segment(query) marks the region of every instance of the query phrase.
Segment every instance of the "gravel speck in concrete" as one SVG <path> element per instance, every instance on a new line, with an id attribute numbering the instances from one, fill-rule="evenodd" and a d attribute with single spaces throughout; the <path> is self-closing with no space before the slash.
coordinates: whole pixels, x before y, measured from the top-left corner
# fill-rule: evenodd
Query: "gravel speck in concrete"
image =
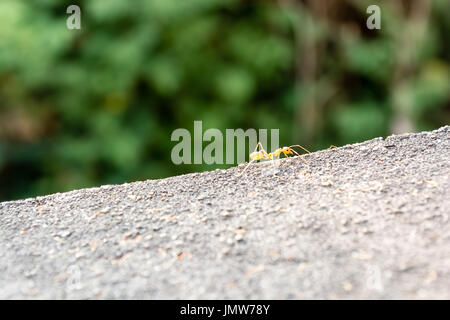
<path id="1" fill-rule="evenodd" d="M 272 163 L 252 164 L 240 178 L 234 178 L 244 167 L 185 175 L 175 177 L 87 189 L 0 204 L 0 299 L 112 299 L 339 299 L 355 298 L 390 299 L 450 299 L 450 126 L 435 131 L 379 138 L 357 144 L 316 152 L 304 157 L 311 165 L 308 171 L 301 159 L 295 157 Z"/>

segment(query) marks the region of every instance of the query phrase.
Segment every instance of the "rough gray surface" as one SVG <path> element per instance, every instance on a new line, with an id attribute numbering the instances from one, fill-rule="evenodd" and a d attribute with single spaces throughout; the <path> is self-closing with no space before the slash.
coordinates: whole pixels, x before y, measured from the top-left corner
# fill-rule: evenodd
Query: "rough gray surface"
<path id="1" fill-rule="evenodd" d="M 380 298 L 450 298 L 450 151 L 450 126 L 436 131 L 379 138 L 362 143 L 318 152 L 305 156 L 310 165 L 310 171 L 304 171 L 305 165 L 298 157 L 272 163 L 253 164 L 239 179 L 233 179 L 242 167 L 114 186 L 106 186 L 0 204 L 0 298 L 136 298 L 140 299 L 183 298 L 227 299 Z"/>

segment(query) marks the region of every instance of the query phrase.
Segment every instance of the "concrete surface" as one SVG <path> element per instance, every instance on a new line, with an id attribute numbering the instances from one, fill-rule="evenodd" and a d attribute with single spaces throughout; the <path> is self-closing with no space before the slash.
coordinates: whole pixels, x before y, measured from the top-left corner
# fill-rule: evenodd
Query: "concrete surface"
<path id="1" fill-rule="evenodd" d="M 450 299 L 450 126 L 435 131 L 379 138 L 361 143 L 317 152 L 304 157 L 311 164 L 308 172 L 299 157 L 272 163 L 253 164 L 241 177 L 234 179 L 242 167 L 125 184 L 80 190 L 19 201 L 0 203 L 0 298 L 51 299 L 105 298 L 170 299 L 298 299 L 397 298 L 414 299 L 419 298 Z"/>

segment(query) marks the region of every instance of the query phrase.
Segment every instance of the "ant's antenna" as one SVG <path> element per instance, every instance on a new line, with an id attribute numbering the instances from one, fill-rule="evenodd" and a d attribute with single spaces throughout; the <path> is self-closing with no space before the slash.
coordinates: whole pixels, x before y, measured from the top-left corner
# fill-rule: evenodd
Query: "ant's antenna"
<path id="1" fill-rule="evenodd" d="M 293 145 L 291 146 L 290 147 L 290 148 L 294 147 L 298 147 L 302 149 L 308 153 L 312 153 L 311 152 L 302 146 L 300 145 Z"/>

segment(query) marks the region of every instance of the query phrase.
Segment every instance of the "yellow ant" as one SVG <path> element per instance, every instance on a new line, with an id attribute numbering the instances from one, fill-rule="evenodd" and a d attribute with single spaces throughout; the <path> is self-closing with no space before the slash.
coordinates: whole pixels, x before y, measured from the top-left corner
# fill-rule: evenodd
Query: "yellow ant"
<path id="1" fill-rule="evenodd" d="M 291 147 L 298 147 L 302 149 L 308 153 L 311 153 L 308 150 L 300 145 L 291 145 L 293 146 L 279 148 L 274 151 L 268 154 L 264 149 L 260 141 L 256 146 L 254 151 L 249 155 L 250 161 L 245 168 L 237 177 L 241 176 L 254 161 L 265 160 L 273 160 L 276 156 L 279 160 L 283 153 L 287 158 L 289 154 L 290 155 L 294 154 L 300 157 L 306 164 L 309 169 L 309 163 L 298 153 Z M 258 151 L 258 147 L 261 149 Z"/>
<path id="2" fill-rule="evenodd" d="M 254 151 L 249 156 L 251 160 L 252 161 L 256 161 L 266 159 L 270 159 L 271 154 L 268 154 L 264 149 L 260 141 L 258 143 Z M 257 150 L 259 146 L 261 149 L 262 150 L 258 151 Z"/>

